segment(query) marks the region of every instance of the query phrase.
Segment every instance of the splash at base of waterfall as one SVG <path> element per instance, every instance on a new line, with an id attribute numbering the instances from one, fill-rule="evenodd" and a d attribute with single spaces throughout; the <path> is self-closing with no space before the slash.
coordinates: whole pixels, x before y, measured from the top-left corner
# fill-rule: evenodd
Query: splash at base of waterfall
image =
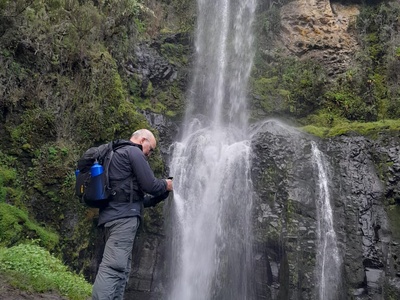
<path id="1" fill-rule="evenodd" d="M 250 142 L 245 140 L 236 142 L 237 138 L 234 130 L 227 129 L 216 132 L 213 128 L 205 128 L 197 131 L 175 146 L 171 172 L 177 179 L 174 183 L 174 208 L 173 217 L 175 231 L 180 234 L 174 236 L 173 249 L 180 249 L 175 258 L 174 265 L 176 277 L 170 299 L 178 300 L 195 299 L 247 299 L 249 279 L 246 270 L 251 267 L 251 236 L 250 217 L 252 202 L 252 189 L 250 177 Z"/>

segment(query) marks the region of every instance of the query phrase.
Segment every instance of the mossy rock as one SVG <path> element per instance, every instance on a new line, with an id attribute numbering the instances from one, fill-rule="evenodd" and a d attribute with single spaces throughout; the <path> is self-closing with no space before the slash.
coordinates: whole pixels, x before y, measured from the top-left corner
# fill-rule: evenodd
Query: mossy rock
<path id="1" fill-rule="evenodd" d="M 8 247 L 25 242 L 25 241 L 38 240 L 38 244 L 49 250 L 54 250 L 59 241 L 58 235 L 51 230 L 39 226 L 35 221 L 31 220 L 26 212 L 14 206 L 4 203 L 0 203 L 0 245 L 4 247 Z"/>

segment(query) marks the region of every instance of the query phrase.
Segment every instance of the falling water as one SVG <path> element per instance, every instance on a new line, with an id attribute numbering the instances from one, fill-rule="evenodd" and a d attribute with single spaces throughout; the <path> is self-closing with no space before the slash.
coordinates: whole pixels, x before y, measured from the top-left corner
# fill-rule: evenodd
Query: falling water
<path id="1" fill-rule="evenodd" d="M 170 264 L 171 291 L 169 296 L 170 300 L 253 299 L 250 284 L 252 230 L 250 224 L 250 217 L 252 205 L 252 185 L 250 177 L 250 143 L 247 132 L 246 89 L 249 74 L 252 66 L 253 52 L 252 48 L 253 38 L 251 29 L 257 0 L 198 0 L 196 39 L 196 62 L 189 94 L 182 139 L 174 144 L 173 156 L 170 166 L 170 172 L 174 177 L 174 200 L 172 204 L 172 214 L 169 219 L 172 224 L 172 235 Z"/>
<path id="2" fill-rule="evenodd" d="M 318 173 L 317 206 L 318 230 L 317 274 L 316 275 L 317 280 L 318 299 L 323 300 L 330 300 L 339 299 L 340 283 L 341 275 L 340 271 L 341 265 L 341 261 L 337 244 L 336 234 L 333 225 L 333 216 L 330 201 L 330 195 L 328 185 L 327 164 L 323 155 L 314 142 L 312 142 L 313 161 Z"/>

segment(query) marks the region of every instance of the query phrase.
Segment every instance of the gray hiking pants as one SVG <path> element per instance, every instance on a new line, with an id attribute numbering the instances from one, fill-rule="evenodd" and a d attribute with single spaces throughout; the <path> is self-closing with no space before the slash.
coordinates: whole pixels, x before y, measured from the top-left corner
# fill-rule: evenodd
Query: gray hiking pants
<path id="1" fill-rule="evenodd" d="M 93 287 L 92 294 L 92 300 L 122 300 L 126 285 L 129 279 L 129 274 L 131 269 L 132 253 L 133 244 L 140 221 L 138 217 L 132 217 L 115 220 L 104 224 L 106 243 L 103 256 Z"/>

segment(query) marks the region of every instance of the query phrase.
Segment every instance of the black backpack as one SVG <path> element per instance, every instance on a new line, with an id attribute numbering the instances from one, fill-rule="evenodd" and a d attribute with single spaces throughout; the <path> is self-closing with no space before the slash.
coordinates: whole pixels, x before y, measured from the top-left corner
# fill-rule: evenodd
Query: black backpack
<path id="1" fill-rule="evenodd" d="M 109 168 L 114 152 L 118 149 L 125 146 L 136 146 L 129 141 L 122 140 L 118 140 L 112 142 L 88 149 L 77 162 L 77 168 L 75 172 L 76 176 L 75 194 L 80 198 L 80 201 L 90 207 L 97 208 L 101 208 L 106 206 L 110 200 L 111 196 L 115 194 L 115 189 L 111 188 L 109 180 Z"/>

